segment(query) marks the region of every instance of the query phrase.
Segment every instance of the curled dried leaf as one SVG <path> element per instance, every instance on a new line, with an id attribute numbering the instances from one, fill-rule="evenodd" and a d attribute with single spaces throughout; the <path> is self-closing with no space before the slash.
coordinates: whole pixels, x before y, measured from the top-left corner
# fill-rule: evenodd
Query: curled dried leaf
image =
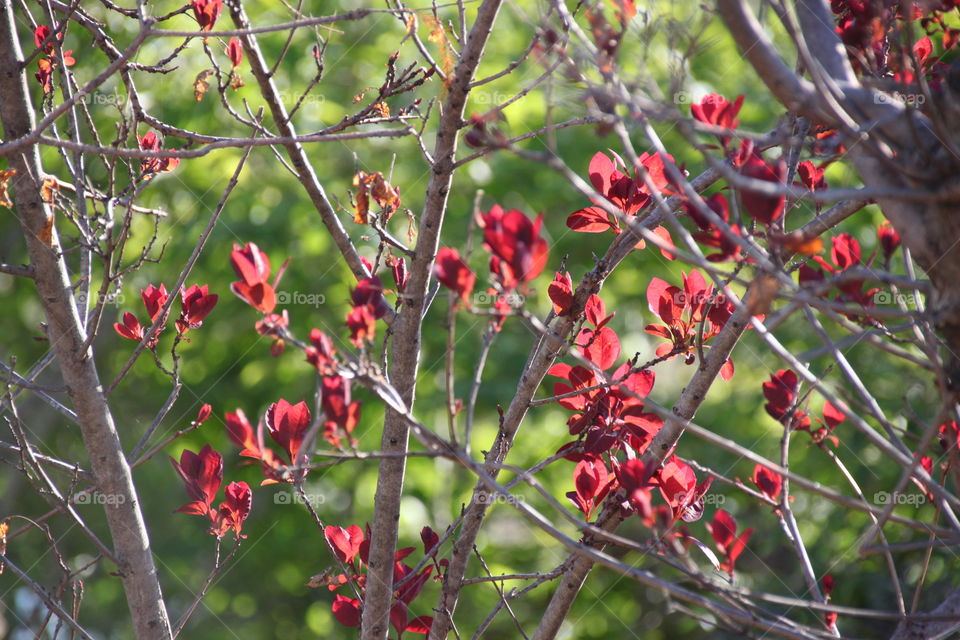
<path id="1" fill-rule="evenodd" d="M 41 188 L 41 196 L 44 202 L 48 204 L 53 204 L 56 196 L 59 189 L 59 185 L 55 178 L 48 178 L 50 177 L 44 179 Z"/>
<path id="2" fill-rule="evenodd" d="M 367 224 L 369 220 L 369 201 L 371 197 L 382 209 L 386 220 L 390 219 L 400 206 L 400 197 L 399 190 L 388 183 L 381 172 L 376 172 L 369 174 L 360 170 L 354 177 L 352 185 L 358 188 L 354 205 L 355 209 L 354 221 L 358 224 Z"/>
<path id="3" fill-rule="evenodd" d="M 9 528 L 9 524 L 5 521 L 0 523 L 0 555 L 6 555 L 7 535 Z M 0 561 L 0 574 L 2 574 L 4 569 L 4 565 L 2 561 Z"/>
<path id="4" fill-rule="evenodd" d="M 16 170 L 0 170 L 0 206 L 4 206 L 10 208 L 14 207 L 9 195 L 9 179 L 16 174 Z"/>
<path id="5" fill-rule="evenodd" d="M 769 313 L 773 301 L 780 288 L 780 283 L 774 278 L 768 275 L 760 274 L 753 281 L 746 296 L 745 303 L 751 314 L 752 315 L 759 315 Z"/>
<path id="6" fill-rule="evenodd" d="M 210 85 L 207 80 L 213 73 L 213 69 L 205 69 L 198 74 L 193 84 L 194 90 L 194 97 L 197 102 L 201 102 L 205 93 L 209 90 Z"/>

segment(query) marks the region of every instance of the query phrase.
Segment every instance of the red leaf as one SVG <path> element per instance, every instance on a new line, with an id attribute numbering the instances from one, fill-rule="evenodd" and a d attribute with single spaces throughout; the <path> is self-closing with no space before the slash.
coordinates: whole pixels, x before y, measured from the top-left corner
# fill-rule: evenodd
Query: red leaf
<path id="1" fill-rule="evenodd" d="M 255 243 L 247 243 L 242 249 L 239 244 L 234 244 L 230 257 L 231 263 L 238 277 L 245 283 L 251 286 L 269 280 L 271 269 L 269 258 Z"/>
<path id="2" fill-rule="evenodd" d="M 343 563 L 350 564 L 358 554 L 361 546 L 365 538 L 363 530 L 357 525 L 352 525 L 345 529 L 341 527 L 331 525 L 326 527 L 324 531 L 326 539 L 331 546 L 337 558 Z"/>
<path id="3" fill-rule="evenodd" d="M 570 229 L 580 232 L 599 233 L 618 228 L 615 224 L 611 222 L 609 214 L 601 208 L 596 206 L 591 206 L 577 211 L 569 215 L 565 223 Z"/>
<path id="4" fill-rule="evenodd" d="M 735 372 L 734 368 L 734 364 L 732 358 L 728 358 L 722 366 L 719 372 L 719 374 L 724 381 L 729 381 L 733 377 Z"/>
<path id="5" fill-rule="evenodd" d="M 186 449 L 182 451 L 179 463 L 171 457 L 171 462 L 183 481 L 189 496 L 193 502 L 180 508 L 188 513 L 206 514 L 210 512 L 210 506 L 220 488 L 223 477 L 223 461 L 222 456 L 206 444 L 199 453 L 194 453 Z"/>
<path id="6" fill-rule="evenodd" d="M 744 207 L 753 218 L 762 224 L 769 225 L 783 214 L 785 195 L 768 195 L 747 189 L 738 189 Z M 764 160 L 758 153 L 754 152 L 747 160 L 742 169 L 743 175 L 755 179 L 782 185 L 786 175 L 786 168 L 782 161 L 772 164 Z"/>
<path id="7" fill-rule="evenodd" d="M 620 353 L 620 342 L 615 332 L 608 327 L 603 327 L 596 332 L 586 327 L 581 332 L 577 343 L 583 346 L 584 356 L 600 369 L 605 370 L 614 365 Z"/>
<path id="8" fill-rule="evenodd" d="M 782 476 L 757 463 L 753 473 L 752 480 L 763 494 L 771 500 L 776 501 L 781 493 L 782 485 Z"/>
<path id="9" fill-rule="evenodd" d="M 235 413 L 227 412 L 225 415 L 226 429 L 228 437 L 231 441 L 242 449 L 240 453 L 241 456 L 259 459 L 261 456 L 260 448 L 254 433 L 253 429 L 243 411 L 238 408 Z"/>
<path id="10" fill-rule="evenodd" d="M 239 67 L 243 59 L 243 49 L 239 39 L 235 37 L 231 37 L 226 48 L 226 53 L 231 61 L 233 69 Z"/>
<path id="11" fill-rule="evenodd" d="M 405 632 L 421 634 L 426 634 L 430 632 L 433 620 L 433 616 L 419 616 L 408 623 Z"/>
<path id="12" fill-rule="evenodd" d="M 597 328 L 603 325 L 608 319 L 604 302 L 599 296 L 593 294 L 589 297 L 585 307 L 585 313 L 587 321 L 592 324 Z"/>
<path id="13" fill-rule="evenodd" d="M 670 234 L 666 228 L 662 226 L 658 226 L 651 231 L 662 240 L 668 248 L 657 247 L 664 258 L 671 261 L 676 259 L 676 255 L 671 249 L 675 247 Z"/>
<path id="14" fill-rule="evenodd" d="M 257 283 L 252 286 L 239 281 L 231 283 L 231 291 L 238 297 L 254 308 L 266 314 L 272 313 L 276 306 L 276 295 L 271 285 L 265 282 Z"/>
<path id="15" fill-rule="evenodd" d="M 295 463 L 305 433 L 310 424 L 310 412 L 305 402 L 301 401 L 295 405 L 290 405 L 286 400 L 282 398 L 269 407 L 266 413 L 266 422 L 271 438 L 289 454 L 289 460 L 291 464 Z"/>
<path id="16" fill-rule="evenodd" d="M 457 293 L 461 300 L 467 302 L 475 284 L 475 275 L 461 259 L 457 250 L 452 248 L 440 248 L 434 269 L 434 273 L 440 283 Z"/>
<path id="17" fill-rule="evenodd" d="M 424 554 L 429 554 L 439 542 L 440 538 L 438 534 L 429 526 L 425 526 L 421 531 L 421 538 L 424 548 Z"/>
<path id="18" fill-rule="evenodd" d="M 246 482 L 231 482 L 225 489 L 225 500 L 218 508 L 218 522 L 216 530 L 217 535 L 221 536 L 232 528 L 237 538 L 241 537 L 242 524 L 249 514 L 252 506 L 252 491 Z"/>
<path id="19" fill-rule="evenodd" d="M 548 287 L 548 294 L 553 304 L 554 312 L 557 316 L 567 315 L 570 311 L 573 303 L 573 289 L 572 278 L 568 272 L 561 273 L 557 272 L 554 279 Z"/>
<path id="20" fill-rule="evenodd" d="M 828 401 L 826 401 L 823 408 L 823 417 L 826 422 L 831 429 L 831 430 L 841 423 L 845 421 L 846 416 L 843 412 Z"/>
<path id="21" fill-rule="evenodd" d="M 333 615 L 338 622 L 344 626 L 353 627 L 359 626 L 361 621 L 360 603 L 358 600 L 345 597 L 341 595 L 335 595 L 332 610 Z"/>

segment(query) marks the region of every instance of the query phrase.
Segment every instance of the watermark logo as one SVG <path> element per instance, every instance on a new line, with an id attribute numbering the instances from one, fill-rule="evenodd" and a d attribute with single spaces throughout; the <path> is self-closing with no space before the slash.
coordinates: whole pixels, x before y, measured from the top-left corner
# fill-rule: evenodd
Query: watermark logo
<path id="1" fill-rule="evenodd" d="M 906 93 L 898 91 L 890 92 L 874 92 L 874 104 L 890 104 L 905 105 L 919 107 L 925 104 L 927 99 L 925 95 L 921 93 Z"/>
<path id="2" fill-rule="evenodd" d="M 86 505 L 90 504 L 101 505 L 107 505 L 114 506 L 126 503 L 126 496 L 119 494 L 108 494 L 92 491 L 77 494 L 73 496 L 72 503 L 79 505 Z"/>
<path id="3" fill-rule="evenodd" d="M 124 94 L 114 92 L 94 91 L 91 93 L 87 93 L 77 96 L 76 100 L 88 105 L 101 106 L 115 106 L 122 109 L 126 104 L 129 98 Z"/>
<path id="4" fill-rule="evenodd" d="M 486 292 L 478 292 L 473 295 L 473 305 L 476 307 L 493 307 L 506 305 L 514 308 L 522 306 L 526 301 L 527 297 L 515 292 L 506 293 Z"/>
<path id="5" fill-rule="evenodd" d="M 691 294 L 683 290 L 677 290 L 671 297 L 675 306 L 684 307 L 711 306 L 717 308 L 726 306 L 728 302 L 727 297 L 721 293 L 709 293 L 703 292 Z"/>
<path id="6" fill-rule="evenodd" d="M 481 91 L 472 91 L 471 96 L 478 105 L 501 105 L 510 101 L 516 96 L 508 93 Z M 527 96 L 524 96 L 516 99 L 514 103 L 524 100 Z"/>
<path id="7" fill-rule="evenodd" d="M 524 496 L 508 495 L 494 492 L 480 491 L 474 494 L 473 501 L 478 504 L 488 505 L 503 504 L 515 505 L 526 502 Z"/>
<path id="8" fill-rule="evenodd" d="M 719 493 L 708 493 L 696 498 L 696 494 L 689 495 L 689 499 L 697 503 L 706 506 L 712 506 L 721 507 L 727 502 L 727 496 Z M 687 502 L 688 496 L 687 492 L 681 492 L 675 495 L 674 501 L 678 504 L 683 504 Z"/>
<path id="9" fill-rule="evenodd" d="M 295 291 L 280 291 L 276 292 L 277 304 L 288 305 L 313 306 L 315 309 L 325 304 L 325 295 L 320 293 L 311 293 Z"/>
<path id="10" fill-rule="evenodd" d="M 322 94 L 310 93 L 305 96 L 299 93 L 287 92 L 279 92 L 280 101 L 289 109 L 299 104 L 299 110 L 308 110 L 314 108 L 321 108 L 325 102 L 325 98 Z"/>
<path id="11" fill-rule="evenodd" d="M 321 493 L 293 493 L 284 491 L 280 491 L 274 494 L 273 499 L 274 504 L 281 505 L 301 505 L 308 504 L 314 508 L 318 507 L 326 502 L 326 496 Z"/>
<path id="12" fill-rule="evenodd" d="M 78 292 L 76 295 L 77 306 L 84 308 L 90 306 L 103 306 L 114 305 L 119 306 L 125 304 L 126 298 L 124 294 L 119 292 L 106 295 L 102 295 L 97 292 Z"/>
<path id="13" fill-rule="evenodd" d="M 913 307 L 917 307 L 920 302 L 917 295 L 910 293 L 906 293 L 886 291 L 878 291 L 873 296 L 872 300 L 875 305 L 891 305 Z"/>
<path id="14" fill-rule="evenodd" d="M 921 494 L 910 494 L 900 493 L 892 494 L 888 492 L 875 492 L 873 501 L 875 504 L 884 506 L 891 505 L 909 505 L 916 506 L 926 503 L 926 498 Z"/>

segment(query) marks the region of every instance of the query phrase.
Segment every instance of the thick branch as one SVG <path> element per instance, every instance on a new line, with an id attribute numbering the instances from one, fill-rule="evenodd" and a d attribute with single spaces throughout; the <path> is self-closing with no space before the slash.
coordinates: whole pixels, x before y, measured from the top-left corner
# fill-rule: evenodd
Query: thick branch
<path id="1" fill-rule="evenodd" d="M 142 640 L 170 639 L 171 632 L 146 529 L 129 467 L 124 456 L 112 416 L 100 383 L 91 348 L 84 349 L 87 338 L 79 315 L 54 224 L 53 211 L 41 197 L 43 172 L 37 147 L 32 144 L 10 158 L 10 167 L 18 172 L 13 186 L 16 208 L 28 249 L 34 280 L 45 315 L 49 340 L 57 356 L 63 379 L 74 406 L 99 492 L 112 498 L 104 506 L 118 564 L 118 573 L 122 577 L 136 637 Z M 25 73 L 21 71 L 23 58 L 16 33 L 12 0 L 5 0 L 0 18 L 0 117 L 6 139 L 17 139 L 31 134 L 36 126 L 33 109 L 29 101 Z"/>
<path id="2" fill-rule="evenodd" d="M 421 343 L 422 318 L 426 307 L 427 296 L 454 171 L 458 135 L 472 81 L 501 4 L 500 0 L 485 0 L 480 8 L 452 78 L 444 104 L 433 156 L 434 160 L 419 229 L 419 236 L 401 309 L 393 326 L 393 360 L 390 370 L 391 381 L 408 408 L 413 406 Z M 389 612 L 392 600 L 393 566 L 406 457 L 384 457 L 380 463 L 378 476 L 361 635 L 362 640 L 385 639 L 389 626 Z M 405 453 L 408 445 L 409 426 L 403 415 L 388 406 L 380 450 L 387 453 Z"/>
<path id="3" fill-rule="evenodd" d="M 942 637 L 960 627 L 960 590 L 955 590 L 948 595 L 943 602 L 928 614 L 932 616 L 942 616 L 948 619 L 933 621 L 914 620 L 902 623 L 897 628 L 890 640 L 923 640 L 927 638 Z"/>

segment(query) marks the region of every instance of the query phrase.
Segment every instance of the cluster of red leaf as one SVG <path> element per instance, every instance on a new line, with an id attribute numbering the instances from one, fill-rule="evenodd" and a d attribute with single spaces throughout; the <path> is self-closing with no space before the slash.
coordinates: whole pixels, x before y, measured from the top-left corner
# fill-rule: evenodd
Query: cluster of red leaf
<path id="1" fill-rule="evenodd" d="M 269 281 L 271 266 L 268 256 L 254 243 L 248 243 L 242 247 L 238 244 L 234 244 L 230 257 L 231 264 L 240 280 L 235 282 L 231 283 L 231 289 L 235 295 L 257 310 L 265 314 L 270 314 L 274 311 L 276 304 L 276 295 L 275 290 L 283 271 L 282 267 L 271 285 Z"/>
<path id="2" fill-rule="evenodd" d="M 158 157 L 148 157 L 141 160 L 141 173 L 146 177 L 159 173 L 168 172 L 172 171 L 180 165 L 180 158 L 168 157 L 164 158 Z M 162 151 L 162 143 L 158 135 L 153 131 L 149 131 L 144 136 L 138 137 L 138 146 L 141 151 L 148 151 L 157 152 Z"/>
<path id="3" fill-rule="evenodd" d="M 375 274 L 370 277 L 359 280 L 356 288 L 351 291 L 351 299 L 353 306 L 346 319 L 346 323 L 351 333 L 351 341 L 358 349 L 367 342 L 372 342 L 375 337 L 376 327 L 376 321 L 388 314 L 389 308 L 384 298 L 384 288 L 380 277 Z M 364 261 L 368 269 L 372 272 L 373 268 L 370 264 Z"/>
<path id="4" fill-rule="evenodd" d="M 588 167 L 589 179 L 595 190 L 604 197 L 606 206 L 615 208 L 624 216 L 635 217 L 642 210 L 652 203 L 654 192 L 666 197 L 671 193 L 667 188 L 671 182 L 666 169 L 666 163 L 674 163 L 672 156 L 659 154 L 642 154 L 638 159 L 640 166 L 635 168 L 633 178 L 626 171 L 626 164 L 620 156 L 611 151 L 613 159 L 601 152 L 595 153 Z M 620 216 L 611 215 L 602 204 L 595 201 L 593 205 L 574 212 L 567 218 L 566 225 L 576 232 L 599 233 L 611 230 L 618 235 L 623 232 Z M 667 246 L 673 246 L 669 233 L 662 227 L 657 227 L 654 231 Z M 673 255 L 667 250 L 661 249 L 661 253 L 668 259 L 673 259 Z M 641 239 L 636 246 L 640 249 L 644 248 L 645 242 Z"/>
<path id="5" fill-rule="evenodd" d="M 576 453 L 566 456 L 577 460 L 574 476 L 575 491 L 567 492 L 567 496 L 589 521 L 607 496 L 622 490 L 623 500 L 617 505 L 624 516 L 636 514 L 647 528 L 664 532 L 688 542 L 694 542 L 685 525 L 677 526 L 678 521 L 693 522 L 701 519 L 704 509 L 704 497 L 712 483 L 712 476 L 698 484 L 696 474 L 690 466 L 675 456 L 669 457 L 661 467 L 651 469 L 638 458 L 630 456 L 621 462 L 612 452 L 607 458 L 601 455 Z M 733 574 L 733 562 L 742 549 L 734 551 L 731 546 L 726 570 Z M 661 497 L 663 504 L 653 505 L 654 491 Z M 634 452 L 628 447 L 623 448 L 631 456 Z M 744 545 L 749 534 L 742 539 Z M 722 553 L 727 547 L 720 546 Z"/>
<path id="6" fill-rule="evenodd" d="M 635 369 L 632 363 L 625 363 L 610 373 L 606 373 L 615 363 L 620 353 L 620 343 L 617 335 L 607 324 L 614 314 L 607 315 L 604 304 L 598 296 L 592 295 L 585 307 L 585 322 L 576 342 L 582 354 L 594 367 L 556 363 L 547 374 L 562 379 L 567 383 L 554 383 L 553 391 L 560 406 L 575 412 L 568 421 L 569 432 L 582 438 L 582 452 L 586 455 L 600 455 L 615 447 L 627 447 L 636 452 L 642 452 L 662 425 L 662 420 L 654 414 L 644 412 L 642 399 L 648 395 L 654 384 L 655 377 L 652 371 Z"/>
<path id="7" fill-rule="evenodd" d="M 725 556 L 720 568 L 728 573 L 732 578 L 734 574 L 734 564 L 743 551 L 754 530 L 750 528 L 741 532 L 739 536 L 736 534 L 737 528 L 736 520 L 726 510 L 718 509 L 712 522 L 707 524 L 707 528 L 713 538 L 718 549 Z"/>
<path id="8" fill-rule="evenodd" d="M 223 481 L 223 456 L 206 444 L 197 454 L 187 449 L 182 451 L 179 463 L 171 457 L 171 462 L 184 484 L 191 501 L 175 511 L 184 513 L 205 516 L 210 520 L 209 532 L 219 538 L 232 529 L 237 538 L 245 537 L 241 533 L 244 520 L 248 517 L 252 504 L 252 491 L 246 482 L 230 482 L 224 490 L 224 501 L 216 508 L 212 507 Z M 199 426 L 210 414 L 210 405 L 204 405 L 194 423 Z"/>
<path id="9" fill-rule="evenodd" d="M 901 243 L 900 236 L 889 221 L 885 220 L 877 227 L 877 235 L 884 257 L 885 261 L 889 261 Z"/>
<path id="10" fill-rule="evenodd" d="M 770 500 L 776 502 L 782 490 L 783 482 L 782 476 L 762 465 L 756 464 L 751 480 L 763 495 Z"/>
<path id="11" fill-rule="evenodd" d="M 35 77 L 42 87 L 45 95 L 53 93 L 53 73 L 61 61 L 65 67 L 73 66 L 76 62 L 71 50 L 62 50 L 62 60 L 58 60 L 55 43 L 51 37 L 51 29 L 45 25 L 38 25 L 34 32 L 35 45 L 38 49 L 42 48 L 44 55 L 38 58 L 38 70 L 35 74 Z M 63 31 L 59 31 L 56 36 L 57 41 L 63 42 Z"/>
<path id="12" fill-rule="evenodd" d="M 499 205 L 494 205 L 487 213 L 479 213 L 477 220 L 484 233 L 483 248 L 491 254 L 489 265 L 493 287 L 488 288 L 481 300 L 491 300 L 494 309 L 493 318 L 494 326 L 499 329 L 517 301 L 521 301 L 528 290 L 529 283 L 541 274 L 546 265 L 549 249 L 546 239 L 541 236 L 543 220 L 542 214 L 532 220 L 519 210 L 505 210 Z M 455 248 L 441 248 L 438 252 L 433 274 L 439 282 L 456 293 L 460 301 L 468 307 L 472 306 L 471 298 L 476 282 L 476 276 Z"/>
<path id="13" fill-rule="evenodd" d="M 743 177 L 783 186 L 786 178 L 786 164 L 781 160 L 771 162 L 766 160 L 750 140 L 743 140 L 738 150 L 727 152 L 730 160 Z M 744 99 L 742 94 L 732 103 L 719 94 L 708 94 L 698 103 L 691 104 L 691 114 L 698 121 L 733 131 L 740 122 L 737 118 Z M 726 233 L 710 223 L 702 213 L 702 209 L 694 203 L 687 201 L 684 206 L 702 232 L 698 240 L 709 246 L 721 249 L 721 253 L 711 256 L 711 260 L 718 261 L 737 259 L 739 253 L 729 234 L 741 235 L 741 230 L 734 225 Z M 768 227 L 784 214 L 785 197 L 783 193 L 771 194 L 747 187 L 738 187 L 737 191 L 744 209 L 754 220 Z M 706 205 L 725 222 L 729 223 L 729 213 L 726 200 L 722 195 L 709 198 Z M 816 175 L 816 169 L 808 162 L 799 170 L 805 185 L 807 175 Z M 731 135 L 717 134 L 725 151 L 729 150 Z M 827 188 L 824 182 L 819 188 Z"/>
<path id="14" fill-rule="evenodd" d="M 832 0 L 831 5 L 837 21 L 836 31 L 847 48 L 848 55 L 855 71 L 879 78 L 890 78 L 904 85 L 916 84 L 919 76 L 924 76 L 931 91 L 939 92 L 941 83 L 948 67 L 936 56 L 932 56 L 933 42 L 929 36 L 940 35 L 943 50 L 952 50 L 960 36 L 960 30 L 948 18 L 957 7 L 953 1 L 902 4 L 895 2 L 865 2 L 861 0 Z M 927 35 L 920 38 L 909 48 L 900 44 L 904 39 L 904 31 L 917 23 Z"/>
<path id="15" fill-rule="evenodd" d="M 715 295 L 712 284 L 708 286 L 700 271 L 692 270 L 689 275 L 683 274 L 683 290 L 658 278 L 652 278 L 647 289 L 647 299 L 650 310 L 665 324 L 651 324 L 644 328 L 646 332 L 670 341 L 659 346 L 655 352 L 659 358 L 672 358 L 682 354 L 687 364 L 694 363 L 699 348 L 710 348 L 705 344 L 720 332 L 733 313 L 733 303 L 721 295 Z M 733 359 L 728 359 L 721 369 L 720 374 L 725 381 L 731 379 L 734 373 Z"/>
<path id="16" fill-rule="evenodd" d="M 267 409 L 264 419 L 259 421 L 255 432 L 242 409 L 225 414 L 226 431 L 230 440 L 241 449 L 240 456 L 255 459 L 260 462 L 265 477 L 260 486 L 282 482 L 293 483 L 304 478 L 308 471 L 303 467 L 307 461 L 302 449 L 311 423 L 311 412 L 304 401 L 293 405 L 281 398 Z M 283 454 L 277 454 L 272 448 L 265 446 L 264 431 L 265 425 L 272 441 L 282 449 Z"/>
<path id="17" fill-rule="evenodd" d="M 703 199 L 703 203 L 727 225 L 726 229 L 721 228 L 710 221 L 703 213 L 699 205 L 688 200 L 684 202 L 684 208 L 699 230 L 693 234 L 694 238 L 704 246 L 719 249 L 718 253 L 713 253 L 706 256 L 708 260 L 713 262 L 738 261 L 741 256 L 741 247 L 733 237 L 743 235 L 738 224 L 730 224 L 730 216 L 728 204 L 725 196 L 721 193 L 716 193 Z"/>
<path id="18" fill-rule="evenodd" d="M 736 129 L 739 123 L 737 117 L 742 106 L 744 98 L 742 94 L 732 103 L 720 94 L 708 94 L 698 103 L 691 104 L 691 114 L 693 118 L 703 123 L 732 130 Z M 731 135 L 717 134 L 725 150 L 731 139 Z"/>
<path id="19" fill-rule="evenodd" d="M 815 442 L 819 443 L 828 438 L 836 447 L 840 441 L 833 435 L 834 429 L 846 419 L 844 412 L 826 400 L 822 412 L 823 419 L 815 418 L 812 421 L 810 415 L 799 407 L 799 378 L 793 370 L 783 369 L 771 375 L 770 380 L 762 385 L 763 394 L 767 401 L 764 407 L 769 415 L 791 430 L 807 431 Z M 821 426 L 812 429 L 813 421 Z"/>
<path id="20" fill-rule="evenodd" d="M 826 273 L 836 277 L 848 270 L 861 265 L 861 248 L 859 242 L 848 233 L 842 233 L 832 238 L 832 246 L 830 254 L 831 263 L 819 256 L 812 257 L 820 268 L 815 268 L 805 264 L 799 268 L 799 281 L 802 286 L 820 284 L 826 280 Z M 835 299 L 838 302 L 854 303 L 866 309 L 875 306 L 873 296 L 881 290 L 876 288 L 864 290 L 864 279 L 858 278 L 842 277 L 837 285 L 839 292 Z M 868 266 L 873 261 L 872 257 L 865 265 Z"/>
<path id="21" fill-rule="evenodd" d="M 222 0 L 192 0 L 190 5 L 201 31 L 211 31 L 216 22 L 221 14 L 223 6 Z"/>
<path id="22" fill-rule="evenodd" d="M 543 219 L 542 213 L 533 222 L 519 210 L 504 211 L 499 205 L 495 205 L 486 213 L 481 213 L 479 222 L 484 232 L 484 248 L 491 253 L 490 270 L 502 292 L 511 291 L 519 287 L 524 287 L 542 272 L 546 264 L 548 253 L 548 243 L 540 235 Z"/>
<path id="23" fill-rule="evenodd" d="M 742 176 L 749 179 L 770 183 L 781 188 L 785 185 L 787 170 L 785 162 L 781 158 L 774 162 L 767 161 L 750 141 L 746 140 L 742 144 L 735 161 Z M 784 214 L 785 194 L 781 192 L 774 195 L 747 187 L 737 189 L 744 210 L 756 221 L 767 226 L 771 225 Z"/>
<path id="24" fill-rule="evenodd" d="M 703 511 L 703 497 L 710 485 L 712 477 L 699 484 L 692 468 L 674 455 L 659 468 L 648 470 L 639 459 L 664 423 L 659 416 L 645 411 L 643 401 L 654 387 L 655 375 L 648 369 L 637 369 L 635 363 L 627 362 L 612 370 L 620 354 L 620 343 L 617 334 L 607 325 L 613 316 L 607 313 L 603 301 L 594 294 L 585 305 L 584 326 L 575 343 L 592 366 L 556 364 L 547 373 L 563 380 L 554 384 L 553 393 L 559 405 L 574 412 L 568 421 L 569 432 L 579 438 L 559 449 L 565 458 L 577 463 L 573 473 L 574 490 L 566 495 L 589 521 L 606 497 L 622 488 L 626 499 L 618 506 L 627 514 L 636 513 L 648 527 L 668 528 L 679 519 L 689 522 L 699 519 Z M 557 273 L 549 291 L 557 315 L 569 314 L 572 302 L 570 276 Z M 664 504 L 653 507 L 652 492 L 657 490 Z"/>
<path id="25" fill-rule="evenodd" d="M 176 321 L 176 325 L 179 336 L 183 336 L 191 329 L 199 328 L 208 314 L 212 311 L 218 301 L 218 295 L 208 293 L 208 285 L 193 285 L 180 291 L 181 312 Z M 141 291 L 141 296 L 149 317 L 151 324 L 157 321 L 169 296 L 162 282 L 159 287 L 151 285 Z M 145 336 L 144 328 L 134 314 L 125 311 L 121 322 L 114 323 L 114 328 L 121 336 L 132 340 L 141 341 Z M 152 350 L 156 347 L 159 335 L 165 327 L 166 316 L 160 319 L 160 327 L 146 346 Z"/>
<path id="26" fill-rule="evenodd" d="M 346 528 L 335 526 L 327 526 L 324 531 L 327 542 L 339 562 L 346 567 L 347 572 L 324 578 L 323 582 L 331 592 L 350 584 L 359 595 L 359 599 L 338 594 L 334 596 L 332 611 L 334 618 L 343 626 L 354 627 L 360 626 L 366 581 L 364 569 L 368 564 L 370 530 L 368 525 L 365 531 L 355 524 Z M 402 585 L 394 590 L 394 599 L 389 615 L 391 624 L 401 639 L 404 633 L 428 634 L 433 621 L 432 616 L 410 617 L 410 607 L 436 568 L 436 579 L 440 579 L 447 560 L 436 561 L 435 556 L 439 548 L 439 536 L 429 527 L 424 527 L 420 533 L 425 557 L 433 560 L 433 565 L 428 564 L 414 574 L 414 568 L 403 561 L 415 551 L 415 547 L 399 548 L 395 554 L 393 583 Z M 314 587 L 320 584 L 311 583 Z"/>
<path id="27" fill-rule="evenodd" d="M 230 83 L 230 88 L 237 89 L 245 85 L 244 84 L 239 72 L 239 68 L 243 59 L 243 48 L 239 39 L 235 37 L 231 37 L 225 49 L 225 52 L 231 62 Z"/>

